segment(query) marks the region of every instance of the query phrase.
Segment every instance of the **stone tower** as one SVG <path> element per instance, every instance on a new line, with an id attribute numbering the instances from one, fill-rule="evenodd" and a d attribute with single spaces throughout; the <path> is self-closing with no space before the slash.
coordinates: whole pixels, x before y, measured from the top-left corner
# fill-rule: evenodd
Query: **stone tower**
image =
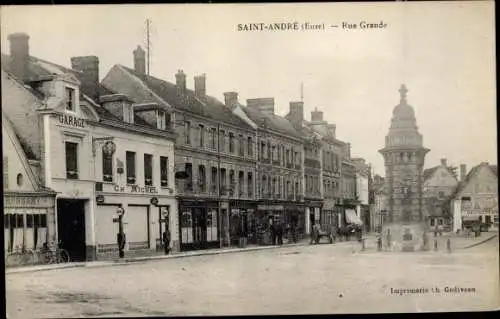
<path id="1" fill-rule="evenodd" d="M 425 156 L 429 149 L 423 147 L 423 137 L 418 131 L 414 109 L 407 102 L 406 95 L 408 91 L 404 84 L 400 87 L 400 102 L 394 109 L 389 132 L 385 140 L 385 147 L 379 151 L 383 155 L 385 163 L 385 185 L 387 196 L 387 216 L 384 220 L 384 228 L 391 229 L 395 242 L 402 238 L 403 233 L 411 232 L 415 238 L 421 237 L 419 232 L 425 229 L 426 221 L 424 214 L 422 193 L 423 177 L 423 169 Z"/>

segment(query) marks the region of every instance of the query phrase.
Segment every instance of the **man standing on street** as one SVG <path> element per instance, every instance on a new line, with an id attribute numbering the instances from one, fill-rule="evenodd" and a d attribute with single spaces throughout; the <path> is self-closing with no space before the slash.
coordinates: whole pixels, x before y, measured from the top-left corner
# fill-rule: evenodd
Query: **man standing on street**
<path id="1" fill-rule="evenodd" d="M 168 225 L 166 225 L 166 229 L 163 233 L 163 239 L 162 237 L 164 247 L 165 255 L 167 255 L 169 254 L 170 246 L 169 248 L 170 242 L 170 233 Z"/>

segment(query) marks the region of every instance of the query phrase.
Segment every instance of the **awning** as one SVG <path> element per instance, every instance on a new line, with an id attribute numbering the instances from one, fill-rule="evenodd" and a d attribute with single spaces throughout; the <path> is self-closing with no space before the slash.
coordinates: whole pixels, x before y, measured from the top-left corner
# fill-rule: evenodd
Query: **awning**
<path id="1" fill-rule="evenodd" d="M 357 215 L 354 209 L 347 209 L 345 210 L 346 220 L 347 222 L 353 224 L 357 225 L 361 225 L 363 224 L 362 222 Z"/>

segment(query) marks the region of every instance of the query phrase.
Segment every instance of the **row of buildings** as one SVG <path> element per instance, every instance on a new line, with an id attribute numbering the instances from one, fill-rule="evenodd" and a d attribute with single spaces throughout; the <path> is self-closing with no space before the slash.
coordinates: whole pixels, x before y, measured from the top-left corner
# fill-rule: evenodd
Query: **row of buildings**
<path id="1" fill-rule="evenodd" d="M 123 208 L 128 250 L 160 250 L 162 234 L 169 227 L 173 250 L 199 249 L 231 245 L 242 236 L 257 244 L 259 231 L 266 228 L 272 215 L 303 234 L 308 234 L 313 223 L 363 223 L 370 226 L 369 199 L 370 167 L 362 158 L 351 158 L 350 144 L 336 138 L 335 125 L 324 121 L 322 111 L 312 111 L 310 122 L 305 119 L 303 101 L 290 102 L 289 113 L 283 117 L 276 114 L 274 98 L 247 99 L 246 105 L 239 101 L 237 92 L 225 92 L 223 102 L 207 94 L 206 75 L 194 76 L 194 90 L 188 89 L 186 73 L 179 69 L 173 83 L 146 74 L 145 52 L 138 46 L 133 52 L 133 68 L 116 64 L 100 82 L 99 59 L 94 56 L 73 57 L 69 68 L 31 56 L 29 52 L 29 35 L 19 33 L 10 35 L 10 55 L 2 55 L 2 125 L 3 139 L 5 251 L 40 248 L 45 242 L 60 241 L 73 260 L 93 260 L 117 250 L 117 209 Z"/>

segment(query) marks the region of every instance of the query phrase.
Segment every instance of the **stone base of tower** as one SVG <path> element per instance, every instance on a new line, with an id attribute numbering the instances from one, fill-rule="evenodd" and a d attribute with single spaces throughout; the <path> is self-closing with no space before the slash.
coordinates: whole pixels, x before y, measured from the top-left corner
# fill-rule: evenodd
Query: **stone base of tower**
<path id="1" fill-rule="evenodd" d="M 394 251 L 417 251 L 428 250 L 431 244 L 427 232 L 426 234 L 427 227 L 425 222 L 411 222 L 409 223 L 390 223 L 382 225 L 382 231 L 383 237 L 382 241 L 385 248 Z"/>

